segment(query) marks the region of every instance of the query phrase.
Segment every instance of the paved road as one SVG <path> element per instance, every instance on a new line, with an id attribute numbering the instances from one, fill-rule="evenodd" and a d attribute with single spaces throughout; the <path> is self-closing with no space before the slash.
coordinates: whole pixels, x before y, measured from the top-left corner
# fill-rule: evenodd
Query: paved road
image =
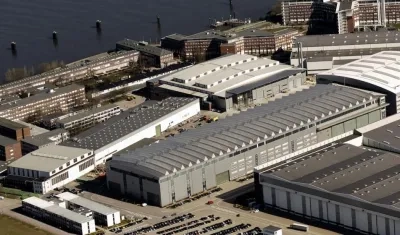
<path id="1" fill-rule="evenodd" d="M 251 179 L 243 183 L 229 182 L 222 186 L 223 191 L 217 193 L 213 193 L 210 197 L 205 197 L 174 209 L 161 208 L 149 206 L 145 207 L 105 197 L 100 195 L 87 192 L 83 192 L 83 196 L 90 199 L 113 207 L 121 210 L 122 214 L 148 217 L 150 219 L 145 223 L 152 224 L 161 221 L 163 216 L 167 216 L 173 213 L 181 214 L 190 212 L 195 214 L 197 216 L 205 216 L 211 214 L 215 214 L 225 218 L 230 218 L 237 223 L 250 223 L 254 226 L 265 227 L 269 225 L 274 225 L 283 228 L 285 234 L 290 235 L 303 234 L 305 233 L 287 229 L 287 227 L 295 221 L 270 214 L 262 212 L 256 213 L 251 213 L 238 208 L 234 208 L 232 204 L 226 201 L 232 199 L 245 192 L 253 189 L 253 183 Z M 337 233 L 327 230 L 311 226 L 308 234 L 317 235 L 332 235 Z M 213 206 L 206 205 L 207 200 L 213 200 L 214 202 Z M 239 218 L 236 217 L 237 213 L 241 215 Z"/>
<path id="2" fill-rule="evenodd" d="M 13 211 L 12 210 L 21 206 L 21 201 L 19 200 L 9 199 L 5 198 L 5 199 L 0 201 L 0 214 L 4 214 L 29 224 L 56 235 L 67 235 L 71 234 L 61 230 L 46 224 L 39 221 L 23 215 Z"/>

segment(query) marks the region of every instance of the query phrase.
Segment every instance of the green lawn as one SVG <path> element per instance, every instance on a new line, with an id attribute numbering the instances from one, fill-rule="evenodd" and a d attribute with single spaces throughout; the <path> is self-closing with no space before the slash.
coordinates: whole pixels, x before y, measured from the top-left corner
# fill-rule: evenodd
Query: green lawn
<path id="1" fill-rule="evenodd" d="M 46 231 L 42 230 L 31 225 L 15 219 L 5 215 L 0 215 L 0 234 L 5 235 L 20 235 L 24 234 L 35 235 L 52 235 Z"/>

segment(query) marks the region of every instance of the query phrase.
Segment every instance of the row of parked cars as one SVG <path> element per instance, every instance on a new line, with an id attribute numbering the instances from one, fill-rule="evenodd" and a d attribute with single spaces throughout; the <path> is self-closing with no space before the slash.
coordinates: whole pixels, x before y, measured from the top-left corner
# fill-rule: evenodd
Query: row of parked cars
<path id="1" fill-rule="evenodd" d="M 223 230 L 212 234 L 210 235 L 228 235 L 236 232 L 242 230 L 247 229 L 251 227 L 251 224 L 246 224 L 242 223 L 242 224 L 237 225 L 233 227 L 226 229 Z"/>
<path id="2" fill-rule="evenodd" d="M 176 217 L 172 219 L 157 223 L 152 226 L 149 226 L 138 229 L 138 230 L 126 233 L 123 235 L 135 235 L 145 233 L 159 229 L 169 226 L 179 223 L 183 222 L 194 217 L 195 216 L 191 213 L 187 213 L 189 214 L 184 214 Z"/>
<path id="3" fill-rule="evenodd" d="M 194 220 L 187 223 L 188 224 L 183 224 L 160 232 L 159 234 L 168 235 L 179 234 L 185 231 L 187 232 L 188 231 L 210 223 L 213 221 L 218 220 L 221 218 L 219 217 L 214 217 L 214 215 L 210 215 L 207 217 L 203 217 L 198 220 Z M 192 234 L 194 235 L 199 234 L 199 231 L 197 230 L 187 233 L 188 234 Z"/>
<path id="4" fill-rule="evenodd" d="M 226 225 L 230 225 L 232 224 L 232 220 L 230 219 L 228 219 L 222 222 L 217 223 L 210 226 L 208 226 L 202 229 L 203 230 L 199 232 L 201 233 L 205 233 L 219 229 L 226 226 Z"/>

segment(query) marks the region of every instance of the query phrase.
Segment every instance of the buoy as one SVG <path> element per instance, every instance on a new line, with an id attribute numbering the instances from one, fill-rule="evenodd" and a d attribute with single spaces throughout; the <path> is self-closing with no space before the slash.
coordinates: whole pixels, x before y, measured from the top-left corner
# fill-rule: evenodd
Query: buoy
<path id="1" fill-rule="evenodd" d="M 55 31 L 53 31 L 52 36 L 53 40 L 57 40 L 57 32 Z"/>
<path id="2" fill-rule="evenodd" d="M 11 42 L 11 50 L 15 52 L 16 50 L 16 42 Z"/>
<path id="3" fill-rule="evenodd" d="M 102 21 L 98 20 L 96 22 L 96 28 L 99 29 L 101 28 L 101 22 Z"/>
<path id="4" fill-rule="evenodd" d="M 160 18 L 161 17 L 157 16 L 157 24 L 160 25 Z"/>

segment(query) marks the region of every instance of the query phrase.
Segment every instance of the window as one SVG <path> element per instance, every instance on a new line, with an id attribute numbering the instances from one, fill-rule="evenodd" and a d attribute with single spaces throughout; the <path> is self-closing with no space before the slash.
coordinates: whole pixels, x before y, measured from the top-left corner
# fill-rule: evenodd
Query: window
<path id="1" fill-rule="evenodd" d="M 84 159 L 84 154 L 82 157 L 81 155 L 81 160 Z"/>
<path id="2" fill-rule="evenodd" d="M 59 170 L 62 170 L 63 168 L 63 166 L 59 167 Z"/>
<path id="3" fill-rule="evenodd" d="M 70 162 L 67 162 L 66 166 L 68 166 L 66 167 L 70 166 Z"/>

